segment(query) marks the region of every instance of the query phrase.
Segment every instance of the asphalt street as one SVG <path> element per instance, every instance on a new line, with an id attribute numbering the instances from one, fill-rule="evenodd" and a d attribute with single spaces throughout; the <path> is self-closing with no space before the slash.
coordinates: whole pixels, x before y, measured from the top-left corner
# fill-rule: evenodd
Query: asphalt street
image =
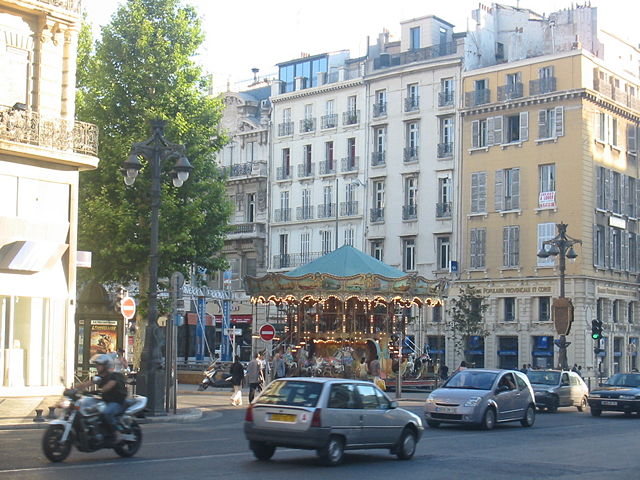
<path id="1" fill-rule="evenodd" d="M 555 414 L 539 413 L 533 428 L 523 428 L 517 423 L 498 426 L 494 431 L 485 431 L 455 426 L 444 426 L 438 429 L 427 428 L 413 460 L 400 462 L 383 450 L 348 452 L 343 463 L 335 468 L 321 466 L 313 451 L 279 449 L 271 462 L 257 462 L 247 448 L 242 429 L 244 409 L 207 409 L 202 419 L 196 423 L 174 424 L 151 424 L 143 426 L 144 443 L 137 455 L 130 459 L 122 459 L 108 449 L 89 454 L 74 451 L 63 464 L 50 464 L 43 455 L 40 446 L 43 430 L 14 430 L 0 431 L 0 480 L 67 479 L 183 479 L 224 478 L 261 480 L 290 478 L 325 479 L 334 476 L 345 478 L 389 479 L 401 475 L 415 478 L 444 479 L 612 479 L 640 479 L 639 434 L 640 416 L 625 417 L 619 414 L 606 414 L 598 419 L 572 409 L 561 409 Z M 194 397 L 193 404 L 206 404 L 206 397 Z M 423 410 L 416 402 L 410 409 L 417 413 Z"/>

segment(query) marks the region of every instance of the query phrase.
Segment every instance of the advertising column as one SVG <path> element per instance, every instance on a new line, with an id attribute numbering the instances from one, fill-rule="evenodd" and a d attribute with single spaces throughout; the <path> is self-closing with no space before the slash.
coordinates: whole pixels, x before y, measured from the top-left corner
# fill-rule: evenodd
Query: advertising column
<path id="1" fill-rule="evenodd" d="M 224 361 L 232 361 L 232 355 L 229 335 L 230 323 L 230 311 L 231 303 L 229 299 L 225 298 L 222 303 L 222 308 L 223 312 L 222 319 L 222 329 L 221 360 Z"/>

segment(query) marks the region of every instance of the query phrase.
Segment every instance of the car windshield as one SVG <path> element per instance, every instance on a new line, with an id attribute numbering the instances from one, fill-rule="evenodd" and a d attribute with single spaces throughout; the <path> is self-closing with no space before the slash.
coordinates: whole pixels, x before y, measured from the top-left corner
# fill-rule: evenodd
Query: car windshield
<path id="1" fill-rule="evenodd" d="M 531 371 L 526 374 L 532 384 L 550 385 L 558 385 L 560 380 L 560 372 L 546 371 Z"/>
<path id="2" fill-rule="evenodd" d="M 606 381 L 605 385 L 610 386 L 640 387 L 640 374 L 615 374 Z"/>
<path id="3" fill-rule="evenodd" d="M 322 383 L 296 380 L 273 381 L 263 392 L 258 399 L 256 403 L 294 406 L 315 407 L 318 401 L 323 385 Z"/>
<path id="4" fill-rule="evenodd" d="M 443 386 L 443 388 L 473 389 L 482 390 L 490 390 L 497 376 L 497 373 L 481 371 L 466 370 L 462 370 L 453 375 Z"/>

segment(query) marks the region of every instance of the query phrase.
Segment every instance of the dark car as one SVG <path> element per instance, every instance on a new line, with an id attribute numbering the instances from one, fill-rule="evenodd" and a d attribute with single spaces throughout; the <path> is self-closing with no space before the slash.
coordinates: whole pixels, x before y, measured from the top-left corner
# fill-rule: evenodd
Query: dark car
<path id="1" fill-rule="evenodd" d="M 400 459 L 410 459 L 423 432 L 422 420 L 416 415 L 399 407 L 371 382 L 313 377 L 278 379 L 269 384 L 256 400 L 247 408 L 244 425 L 244 430 L 250 448 L 258 460 L 270 460 L 277 447 L 313 449 L 326 464 L 334 465 L 340 462 L 345 450 L 377 448 L 388 449 Z"/>
<path id="2" fill-rule="evenodd" d="M 640 413 L 640 373 L 618 373 L 609 378 L 602 386 L 593 390 L 588 397 L 588 402 L 590 407 L 591 415 L 596 416 L 600 416 L 603 411 L 608 411 L 623 412 L 627 415 L 631 415 L 634 412 Z"/>
<path id="3" fill-rule="evenodd" d="M 552 414 L 557 411 L 558 407 L 568 407 L 575 406 L 581 413 L 587 407 L 588 387 L 577 373 L 571 371 L 553 370 L 531 370 L 527 374 L 535 395 L 536 407 L 541 410 L 545 409 Z"/>

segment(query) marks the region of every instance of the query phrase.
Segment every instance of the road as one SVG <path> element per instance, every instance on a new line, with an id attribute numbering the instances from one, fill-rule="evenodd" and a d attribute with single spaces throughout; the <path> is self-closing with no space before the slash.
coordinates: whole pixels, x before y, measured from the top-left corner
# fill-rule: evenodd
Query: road
<path id="1" fill-rule="evenodd" d="M 605 414 L 600 419 L 571 409 L 560 409 L 557 414 L 538 414 L 534 428 L 524 428 L 517 424 L 501 425 L 491 432 L 448 425 L 435 430 L 428 427 L 412 461 L 399 461 L 385 451 L 379 450 L 347 453 L 343 464 L 335 468 L 321 467 L 313 451 L 279 449 L 271 462 L 256 462 L 248 449 L 242 431 L 244 409 L 207 410 L 201 421 L 187 424 L 151 424 L 143 426 L 144 443 L 139 453 L 132 459 L 121 459 L 108 449 L 85 455 L 74 450 L 65 463 L 52 465 L 45 459 L 40 448 L 41 430 L 0 431 L 0 480 L 58 479 L 63 480 L 138 479 L 145 480 L 223 478 L 263 480 L 300 477 L 305 480 L 326 479 L 330 476 L 345 478 L 387 479 L 399 476 L 433 480 L 442 479 L 581 479 L 627 479 L 640 478 L 639 436 L 640 416 L 626 417 L 619 414 Z M 422 411 L 417 402 L 409 408 L 417 413 Z"/>

